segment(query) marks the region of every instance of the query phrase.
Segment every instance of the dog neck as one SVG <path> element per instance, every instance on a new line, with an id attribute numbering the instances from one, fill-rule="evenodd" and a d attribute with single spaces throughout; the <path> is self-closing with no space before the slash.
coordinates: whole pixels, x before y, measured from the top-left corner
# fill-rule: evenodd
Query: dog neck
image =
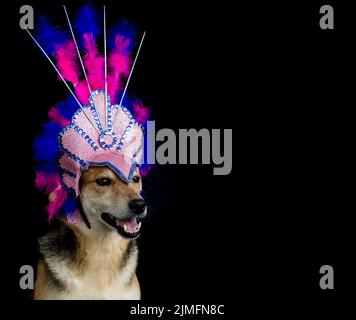
<path id="1" fill-rule="evenodd" d="M 92 224 L 90 230 L 84 222 L 80 222 L 76 224 L 69 224 L 65 222 L 66 227 L 72 230 L 76 239 L 78 251 L 88 257 L 88 261 L 94 263 L 97 259 L 104 263 L 112 263 L 114 259 L 119 265 L 119 261 L 123 260 L 129 248 L 134 242 L 133 240 L 122 238 L 115 230 L 111 230 L 105 226 L 103 226 L 96 224 Z"/>
<path id="2" fill-rule="evenodd" d="M 40 250 L 43 257 L 40 263 L 39 279 L 38 283 L 42 283 L 43 288 L 52 292 L 60 292 L 64 294 L 68 294 L 72 293 L 76 296 L 85 296 L 85 292 L 95 297 L 104 297 L 105 294 L 125 292 L 124 288 L 127 288 L 134 284 L 136 270 L 138 250 L 135 241 L 123 238 L 113 230 L 107 228 L 105 233 L 96 228 L 88 229 L 84 222 L 80 222 L 76 224 L 71 224 L 61 218 L 58 227 L 40 239 Z M 87 288 L 83 291 L 83 287 Z M 103 293 L 103 296 L 98 293 Z M 37 287 L 42 285 L 38 284 Z"/>

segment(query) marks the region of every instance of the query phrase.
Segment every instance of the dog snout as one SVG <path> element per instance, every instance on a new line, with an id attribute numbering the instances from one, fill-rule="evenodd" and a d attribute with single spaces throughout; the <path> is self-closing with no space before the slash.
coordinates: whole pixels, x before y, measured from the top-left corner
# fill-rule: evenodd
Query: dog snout
<path id="1" fill-rule="evenodd" d="M 129 203 L 129 207 L 132 211 L 133 213 L 137 215 L 141 215 L 144 214 L 147 207 L 146 202 L 142 199 L 132 199 Z"/>

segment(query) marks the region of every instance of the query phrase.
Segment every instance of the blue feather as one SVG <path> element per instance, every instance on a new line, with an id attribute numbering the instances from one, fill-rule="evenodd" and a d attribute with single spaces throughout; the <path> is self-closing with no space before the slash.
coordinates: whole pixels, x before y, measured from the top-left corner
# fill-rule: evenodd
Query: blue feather
<path id="1" fill-rule="evenodd" d="M 135 40 L 137 32 L 135 26 L 127 20 L 125 19 L 121 19 L 113 26 L 108 32 L 108 47 L 112 50 L 115 46 L 115 36 L 117 35 L 121 35 L 125 37 L 126 38 L 131 40 L 130 44 L 128 48 L 128 49 L 130 53 L 136 44 Z"/>
<path id="2" fill-rule="evenodd" d="M 57 103 L 56 106 L 61 115 L 70 120 L 77 109 L 79 109 L 79 107 L 77 103 L 74 99 L 73 96 L 69 95 L 66 99 L 61 102 Z"/>
<path id="3" fill-rule="evenodd" d="M 72 194 L 68 194 L 68 195 L 63 205 L 62 206 L 63 213 L 66 215 L 69 215 L 73 213 L 77 208 L 77 201 L 73 196 Z"/>
<path id="4" fill-rule="evenodd" d="M 58 166 L 56 162 L 41 161 L 37 161 L 35 165 L 35 171 L 39 172 L 52 173 L 59 173 Z"/>
<path id="5" fill-rule="evenodd" d="M 125 107 L 132 113 L 132 105 L 133 99 L 126 94 L 122 102 L 122 106 Z M 116 100 L 117 100 L 117 105 L 121 99 L 122 95 L 123 92 L 120 92 Z"/>
<path id="6" fill-rule="evenodd" d="M 36 162 L 47 162 L 56 163 L 57 158 L 59 153 L 59 148 L 57 140 L 58 135 L 61 129 L 61 128 L 57 123 L 51 122 L 47 122 L 43 124 L 41 133 L 35 138 L 33 146 L 34 156 Z"/>
<path id="7" fill-rule="evenodd" d="M 102 32 L 101 31 L 98 25 L 98 18 L 99 16 L 95 9 L 91 8 L 89 5 L 85 5 L 78 11 L 74 25 L 74 28 L 75 32 L 78 36 L 78 40 L 79 46 L 83 47 L 83 35 L 86 33 L 92 33 L 94 37 L 95 37 Z"/>
<path id="8" fill-rule="evenodd" d="M 36 35 L 36 39 L 43 48 L 48 55 L 54 55 L 54 50 L 56 45 L 60 45 L 64 43 L 69 39 L 69 35 L 65 32 L 51 25 L 50 21 L 45 18 L 40 16 L 37 23 L 36 30 L 37 30 Z"/>

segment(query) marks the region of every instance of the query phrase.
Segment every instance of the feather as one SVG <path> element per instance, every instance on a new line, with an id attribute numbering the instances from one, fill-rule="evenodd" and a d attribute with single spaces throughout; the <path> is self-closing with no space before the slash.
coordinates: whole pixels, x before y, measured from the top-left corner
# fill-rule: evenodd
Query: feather
<path id="1" fill-rule="evenodd" d="M 36 160 L 35 166 L 35 170 L 40 172 L 51 173 L 58 173 L 59 171 L 58 166 L 55 162 Z"/>
<path id="2" fill-rule="evenodd" d="M 81 103 L 81 104 L 85 105 L 89 104 L 89 98 L 90 94 L 88 86 L 86 80 L 81 80 L 83 81 L 79 81 L 77 85 L 75 87 L 75 92 L 78 99 Z"/>
<path id="3" fill-rule="evenodd" d="M 116 35 L 115 40 L 115 47 L 111 52 L 108 59 L 109 74 L 108 79 L 108 91 L 112 101 L 114 103 L 116 102 L 117 96 L 123 87 L 122 82 L 122 78 L 128 76 L 130 69 L 132 63 L 128 48 L 130 44 L 131 40 L 124 37 L 120 35 Z"/>
<path id="4" fill-rule="evenodd" d="M 150 115 L 150 110 L 149 108 L 144 106 L 140 100 L 134 102 L 132 107 L 133 107 L 134 118 L 140 123 L 142 124 L 146 122 L 148 119 Z"/>
<path id="5" fill-rule="evenodd" d="M 53 173 L 49 174 L 44 172 L 36 172 L 35 185 L 38 190 L 42 191 L 46 194 L 44 195 L 48 195 L 52 192 L 61 184 L 60 179 L 60 177 L 58 173 Z"/>
<path id="6" fill-rule="evenodd" d="M 140 165 L 139 170 L 141 177 L 144 177 L 142 178 L 146 177 L 152 168 L 152 165 L 142 164 L 144 165 Z"/>
<path id="7" fill-rule="evenodd" d="M 116 39 L 117 35 L 119 35 L 126 39 L 130 39 L 129 45 L 127 48 L 128 52 L 131 52 L 133 48 L 136 44 L 134 40 L 136 37 L 137 32 L 135 26 L 127 20 L 125 19 L 120 19 L 113 27 L 109 29 L 108 34 L 108 48 L 113 49 L 115 48 L 116 44 Z"/>
<path id="8" fill-rule="evenodd" d="M 63 31 L 58 28 L 51 25 L 50 21 L 45 18 L 40 16 L 37 23 L 36 28 L 36 38 L 43 48 L 48 55 L 54 55 L 55 50 L 56 46 L 64 44 L 69 38 L 69 34 Z"/>
<path id="9" fill-rule="evenodd" d="M 64 203 L 67 197 L 67 191 L 61 186 L 63 185 L 59 185 L 56 190 L 51 194 L 52 198 L 49 203 L 46 209 L 49 215 L 49 221 L 51 221 L 56 213 L 58 213 L 60 209 Z"/>
<path id="10" fill-rule="evenodd" d="M 48 114 L 49 118 L 53 121 L 55 122 L 63 128 L 69 125 L 70 125 L 71 121 L 63 116 L 58 109 L 59 108 L 53 107 L 49 110 Z"/>
<path id="11" fill-rule="evenodd" d="M 75 29 L 78 35 L 82 36 L 85 34 L 91 34 L 94 38 L 98 35 L 100 34 L 100 29 L 98 25 L 98 16 L 99 16 L 96 12 L 96 10 L 92 8 L 88 5 L 85 5 L 78 11 L 74 25 L 74 29 Z M 84 46 L 83 38 L 82 41 L 79 42 L 79 46 L 82 47 Z"/>
<path id="12" fill-rule="evenodd" d="M 39 162 L 44 162 L 55 163 L 57 159 L 59 152 L 59 148 L 57 140 L 58 135 L 61 129 L 61 128 L 57 123 L 53 122 L 46 122 L 42 127 L 41 133 L 35 138 L 33 146 L 34 156 L 35 160 Z"/>
<path id="13" fill-rule="evenodd" d="M 72 117 L 75 112 L 79 107 L 77 103 L 71 95 L 70 95 L 64 100 L 56 104 L 56 107 L 62 116 L 66 118 L 71 120 Z"/>
<path id="14" fill-rule="evenodd" d="M 125 106 L 132 114 L 132 102 L 133 100 L 131 96 L 127 94 L 126 94 L 122 102 L 122 106 Z M 117 98 L 119 98 L 116 100 L 121 100 L 122 95 L 122 91 L 121 94 L 119 94 Z"/>
<path id="15" fill-rule="evenodd" d="M 84 34 L 83 36 L 86 53 L 84 57 L 84 64 L 87 71 L 88 80 L 90 84 L 92 90 L 104 89 L 104 58 L 99 55 L 94 36 L 91 34 Z"/>
<path id="16" fill-rule="evenodd" d="M 66 215 L 70 215 L 74 213 L 78 206 L 77 204 L 77 200 L 74 198 L 72 194 L 68 194 L 66 199 L 62 206 L 63 213 Z"/>
<path id="17" fill-rule="evenodd" d="M 55 55 L 57 62 L 56 64 L 58 68 L 65 80 L 69 81 L 76 85 L 80 76 L 80 74 L 77 62 L 78 56 L 75 45 L 73 40 L 68 40 L 64 45 L 58 45 L 55 49 Z"/>

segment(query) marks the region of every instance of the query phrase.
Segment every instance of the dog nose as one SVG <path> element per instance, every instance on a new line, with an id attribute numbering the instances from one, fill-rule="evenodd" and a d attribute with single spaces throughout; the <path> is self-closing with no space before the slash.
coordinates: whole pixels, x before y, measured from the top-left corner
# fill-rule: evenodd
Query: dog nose
<path id="1" fill-rule="evenodd" d="M 145 201 L 142 199 L 134 199 L 129 202 L 129 207 L 132 211 L 134 214 L 139 215 L 145 211 L 146 207 L 147 206 Z"/>

